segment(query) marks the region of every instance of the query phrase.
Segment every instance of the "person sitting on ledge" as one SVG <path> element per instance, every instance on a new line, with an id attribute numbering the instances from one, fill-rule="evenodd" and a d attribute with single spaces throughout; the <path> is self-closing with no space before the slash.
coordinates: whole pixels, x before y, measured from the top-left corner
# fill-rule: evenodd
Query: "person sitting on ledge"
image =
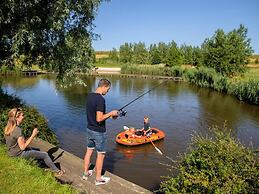
<path id="1" fill-rule="evenodd" d="M 29 149 L 29 145 L 36 136 L 38 133 L 38 129 L 34 128 L 31 136 L 26 140 L 22 134 L 22 129 L 18 126 L 23 122 L 24 116 L 24 115 L 21 108 L 14 108 L 9 111 L 8 116 L 8 121 L 6 126 L 4 130 L 4 135 L 6 142 L 8 152 L 9 156 L 16 157 L 22 157 L 28 159 L 30 158 L 35 159 L 42 159 L 50 169 L 54 172 L 55 172 L 55 176 L 59 176 L 63 175 L 65 171 L 63 170 L 59 170 L 53 162 L 49 156 L 47 152 L 43 152 L 38 150 Z"/>

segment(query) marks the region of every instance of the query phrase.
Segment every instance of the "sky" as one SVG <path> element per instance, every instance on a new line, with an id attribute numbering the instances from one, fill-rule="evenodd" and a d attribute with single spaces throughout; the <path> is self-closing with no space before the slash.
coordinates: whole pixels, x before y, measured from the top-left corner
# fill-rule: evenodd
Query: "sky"
<path id="1" fill-rule="evenodd" d="M 119 49 L 125 42 L 132 43 L 144 42 L 148 46 L 152 44 L 161 42 L 168 43 L 174 40 L 179 46 L 183 44 L 195 46 L 200 46 L 206 38 L 211 38 L 217 29 L 223 29 L 226 33 L 238 28 L 242 23 L 248 30 L 247 36 L 251 39 L 251 45 L 255 54 L 259 54 L 259 0 L 112 0 L 107 2 L 103 2 L 99 8 L 96 18 L 94 22 L 95 26 L 94 32 L 100 35 L 101 39 L 93 41 L 93 46 L 96 51 L 108 51 L 114 48 Z"/>

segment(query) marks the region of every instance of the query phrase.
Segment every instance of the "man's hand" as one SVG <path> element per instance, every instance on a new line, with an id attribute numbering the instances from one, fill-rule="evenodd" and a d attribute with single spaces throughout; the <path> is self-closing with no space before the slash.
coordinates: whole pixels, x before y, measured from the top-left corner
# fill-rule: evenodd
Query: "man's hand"
<path id="1" fill-rule="evenodd" d="M 110 112 L 111 118 L 116 119 L 118 118 L 118 114 L 119 114 L 118 110 L 114 110 Z"/>

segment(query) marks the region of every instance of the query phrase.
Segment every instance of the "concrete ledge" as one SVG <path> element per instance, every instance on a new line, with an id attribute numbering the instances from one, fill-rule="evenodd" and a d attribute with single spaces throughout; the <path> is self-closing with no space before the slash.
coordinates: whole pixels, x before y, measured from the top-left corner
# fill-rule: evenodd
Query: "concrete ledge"
<path id="1" fill-rule="evenodd" d="M 83 167 L 84 161 L 80 158 L 53 145 L 40 139 L 35 139 L 31 144 L 32 147 L 38 148 L 49 153 L 50 156 L 54 156 L 54 162 L 60 165 L 66 172 L 62 177 L 59 177 L 60 181 L 66 183 L 71 184 L 75 188 L 84 193 L 99 193 L 103 194 L 108 193 L 118 194 L 125 193 L 130 194 L 143 193 L 152 193 L 152 192 L 113 174 L 106 171 L 104 175 L 111 177 L 111 181 L 107 185 L 95 186 L 94 182 L 95 174 L 86 181 L 81 179 L 82 173 L 84 168 Z"/>

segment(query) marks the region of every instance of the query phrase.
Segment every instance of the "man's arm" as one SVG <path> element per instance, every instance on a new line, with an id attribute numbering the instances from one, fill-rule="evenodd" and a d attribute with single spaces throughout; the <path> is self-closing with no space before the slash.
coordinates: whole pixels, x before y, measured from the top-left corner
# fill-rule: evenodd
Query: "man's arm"
<path id="1" fill-rule="evenodd" d="M 96 112 L 96 121 L 99 122 L 103 121 L 111 117 L 117 117 L 118 115 L 118 111 L 116 110 L 114 110 L 110 112 L 105 114 L 103 112 L 99 111 Z"/>

